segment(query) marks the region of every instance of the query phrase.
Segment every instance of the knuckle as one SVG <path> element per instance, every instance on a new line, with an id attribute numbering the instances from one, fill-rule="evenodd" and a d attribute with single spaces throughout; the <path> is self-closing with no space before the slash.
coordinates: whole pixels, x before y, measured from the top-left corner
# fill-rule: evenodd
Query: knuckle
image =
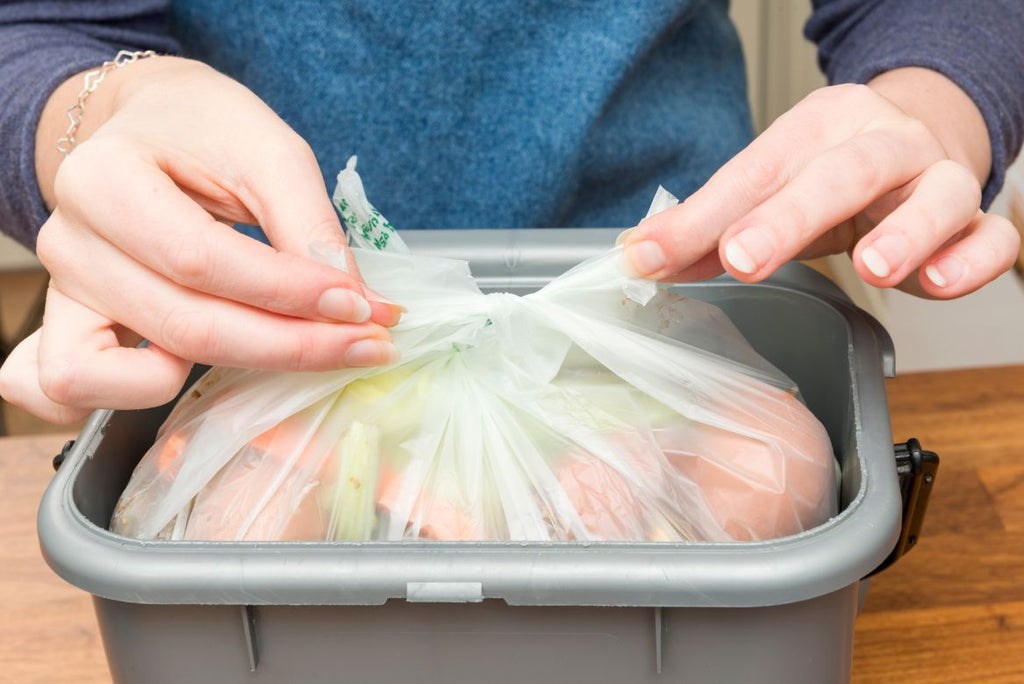
<path id="1" fill-rule="evenodd" d="M 860 105 L 869 99 L 876 97 L 873 91 L 865 85 L 852 83 L 843 83 L 820 88 L 813 91 L 804 98 L 803 102 L 809 105 L 817 107 L 842 108 Z"/>
<path id="2" fill-rule="evenodd" d="M 84 385 L 84 374 L 79 363 L 70 359 L 56 359 L 40 365 L 38 377 L 40 388 L 45 396 L 55 403 L 67 406 L 74 406 L 83 395 L 82 389 Z"/>
<path id="3" fill-rule="evenodd" d="M 935 166 L 940 170 L 949 174 L 961 182 L 965 183 L 969 183 L 976 186 L 980 189 L 980 183 L 977 178 L 967 167 L 960 163 L 950 159 L 946 159 L 938 162 Z"/>
<path id="4" fill-rule="evenodd" d="M 905 205 L 903 219 L 904 229 L 908 242 L 914 244 L 914 235 L 940 236 L 943 231 L 941 223 L 934 213 L 916 204 Z"/>
<path id="5" fill-rule="evenodd" d="M 211 362 L 218 356 L 220 342 L 214 319 L 208 313 L 197 310 L 180 309 L 169 312 L 161 325 L 159 344 L 177 356 L 201 362 Z"/>
<path id="6" fill-rule="evenodd" d="M 320 369 L 318 364 L 319 358 L 318 350 L 323 348 L 314 332 L 316 325 L 303 325 L 304 330 L 299 331 L 284 358 L 285 369 L 293 372 L 297 371 L 314 370 Z"/>
<path id="7" fill-rule="evenodd" d="M 930 128 L 923 122 L 916 118 L 910 117 L 906 117 L 899 123 L 899 128 L 902 135 L 917 145 L 930 147 L 937 152 L 942 150 L 941 146 Z"/>
<path id="8" fill-rule="evenodd" d="M 770 215 L 773 219 L 766 224 L 782 226 L 781 230 L 769 229 L 776 245 L 781 246 L 789 244 L 808 236 L 813 232 L 814 226 L 811 226 L 806 206 L 799 198 L 784 194 L 775 198 Z"/>
<path id="9" fill-rule="evenodd" d="M 852 105 L 862 104 L 867 102 L 876 100 L 878 96 L 870 87 L 864 84 L 854 83 L 844 83 L 830 87 L 834 90 L 837 97 Z"/>
<path id="10" fill-rule="evenodd" d="M 965 166 L 950 159 L 945 159 L 937 162 L 931 167 L 930 171 L 945 178 L 960 191 L 955 196 L 961 197 L 960 192 L 965 193 L 964 200 L 969 202 L 973 211 L 980 207 L 982 196 L 982 186 L 977 177 Z"/>
<path id="11" fill-rule="evenodd" d="M 285 370 L 289 372 L 296 372 L 306 370 L 309 357 L 309 348 L 302 340 L 301 336 L 297 342 L 285 357 L 284 362 Z"/>
<path id="12" fill-rule="evenodd" d="M 52 217 L 43 224 L 38 234 L 35 248 L 37 257 L 49 273 L 53 273 L 58 270 L 65 259 L 64 252 L 64 241 L 59 234 L 61 230 L 58 221 Z"/>
<path id="13" fill-rule="evenodd" d="M 214 271 L 211 254 L 203 239 L 193 240 L 174 240 L 168 245 L 167 263 L 174 275 L 174 281 L 193 289 L 206 290 Z"/>
<path id="14" fill-rule="evenodd" d="M 299 168 L 305 168 L 311 165 L 317 166 L 315 154 L 307 141 L 296 133 L 289 131 L 282 135 L 273 137 L 268 143 L 267 154 L 272 163 L 272 167 L 286 172 Z"/>
<path id="15" fill-rule="evenodd" d="M 317 217 L 309 222 L 311 223 L 305 228 L 305 234 L 311 242 L 315 241 L 331 245 L 337 245 L 341 246 L 345 244 L 345 236 L 338 219 L 334 214 Z M 338 258 L 345 259 L 344 253 Z"/>
<path id="16" fill-rule="evenodd" d="M 780 189 L 786 181 L 783 160 L 777 156 L 759 156 L 751 159 L 740 168 L 739 180 L 742 192 L 752 201 L 760 201 L 772 195 Z"/>
<path id="17" fill-rule="evenodd" d="M 292 131 L 288 130 L 282 133 L 267 136 L 261 143 L 258 151 L 260 162 L 236 170 L 238 180 L 241 184 L 258 191 L 256 199 L 257 203 L 268 187 L 279 185 L 283 179 L 293 182 L 315 178 L 322 178 L 318 162 L 310 145 L 300 136 Z"/>
<path id="18" fill-rule="evenodd" d="M 885 175 L 880 166 L 880 160 L 871 150 L 862 145 L 848 145 L 837 152 L 839 158 L 839 168 L 844 169 L 844 183 L 852 188 L 860 195 L 874 197 L 882 191 Z"/>
<path id="19" fill-rule="evenodd" d="M 293 315 L 298 315 L 304 313 L 310 309 L 310 303 L 316 301 L 316 294 L 303 286 L 306 275 L 288 266 L 288 260 L 282 265 L 277 268 L 271 273 L 266 273 L 260 284 L 260 291 L 256 296 L 255 304 L 266 310 Z"/>
<path id="20" fill-rule="evenodd" d="M 802 98 L 802 103 L 805 104 L 816 105 L 834 98 L 836 94 L 836 89 L 842 86 L 827 86 L 829 87 L 816 88 Z"/>
<path id="21" fill-rule="evenodd" d="M 894 119 L 889 117 L 885 122 L 885 129 L 893 139 L 892 149 L 903 149 L 914 158 L 922 157 L 936 162 L 948 158 L 945 149 L 928 125 L 916 118 L 901 114 Z"/>
<path id="22" fill-rule="evenodd" d="M 293 313 L 298 309 L 300 304 L 292 293 L 288 283 L 284 279 L 277 277 L 264 279 L 261 306 L 267 310 L 285 313 Z"/>

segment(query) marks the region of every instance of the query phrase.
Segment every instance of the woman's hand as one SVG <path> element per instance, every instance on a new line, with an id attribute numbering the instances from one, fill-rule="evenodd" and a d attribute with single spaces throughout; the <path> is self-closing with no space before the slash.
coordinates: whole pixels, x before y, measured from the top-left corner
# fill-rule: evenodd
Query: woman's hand
<path id="1" fill-rule="evenodd" d="M 37 254 L 51 276 L 43 327 L 15 350 L 0 373 L 0 392 L 10 401 L 56 423 L 77 419 L 93 408 L 134 408 L 157 405 L 175 397 L 193 362 L 299 372 L 393 362 L 396 352 L 386 327 L 398 321 L 399 309 L 364 288 L 327 195 L 318 165 L 309 146 L 248 89 L 203 64 L 181 59 L 156 56 L 113 71 L 87 101 L 79 145 L 63 162 L 53 147 L 65 124 L 64 112 L 81 86 L 81 76 L 70 79 L 51 96 L 39 127 L 36 162 L 43 197 L 54 211 L 38 235 Z M 347 273 L 310 260 L 308 249 L 315 242 L 335 248 L 350 266 Z M 276 250 L 233 231 L 233 221 L 262 225 Z M 143 337 L 151 342 L 146 348 L 134 348 Z"/>
<path id="2" fill-rule="evenodd" d="M 849 251 L 857 272 L 866 282 L 879 287 L 897 286 L 924 297 L 949 298 L 965 295 L 992 280 L 1012 266 L 1020 239 L 1008 220 L 980 212 L 981 186 L 988 176 L 990 164 L 989 141 L 983 118 L 964 92 L 944 77 L 926 69 L 908 68 L 885 73 L 866 86 L 843 85 L 820 89 L 792 108 L 681 205 L 647 219 L 622 237 L 629 265 L 640 275 L 665 280 L 697 280 L 726 271 L 745 282 L 762 280 L 788 261 Z"/>

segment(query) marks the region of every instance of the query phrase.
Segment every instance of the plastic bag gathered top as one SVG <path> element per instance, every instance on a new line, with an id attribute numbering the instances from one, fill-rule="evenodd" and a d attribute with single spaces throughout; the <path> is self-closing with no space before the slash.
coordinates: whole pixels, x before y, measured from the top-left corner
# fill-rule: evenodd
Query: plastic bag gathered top
<path id="1" fill-rule="evenodd" d="M 135 538 L 185 540 L 294 540 L 741 541 L 787 536 L 820 524 L 836 512 L 835 462 L 825 429 L 799 399 L 794 383 L 758 355 L 719 309 L 623 273 L 620 248 L 583 263 L 528 296 L 480 292 L 465 262 L 413 254 L 365 197 L 352 160 L 340 175 L 335 201 L 347 225 L 361 273 L 371 288 L 408 309 L 392 334 L 403 357 L 395 366 L 314 373 L 287 373 L 215 368 L 184 394 L 137 467 L 114 511 L 111 530 Z M 670 207 L 676 200 L 661 190 L 651 211 Z"/>

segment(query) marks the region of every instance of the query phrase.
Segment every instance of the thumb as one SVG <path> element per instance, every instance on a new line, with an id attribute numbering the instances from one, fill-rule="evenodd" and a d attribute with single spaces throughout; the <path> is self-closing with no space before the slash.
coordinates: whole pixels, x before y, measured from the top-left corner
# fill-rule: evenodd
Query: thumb
<path id="1" fill-rule="evenodd" d="M 245 202 L 269 238 L 272 245 L 280 251 L 306 258 L 310 258 L 310 246 L 315 243 L 334 248 L 343 253 L 348 251 L 340 221 L 330 202 L 317 161 L 309 145 L 296 134 L 288 133 L 280 140 L 268 141 L 253 159 L 245 160 L 247 168 L 242 180 L 247 196 Z"/>
<path id="2" fill-rule="evenodd" d="M 318 163 L 310 146 L 299 136 L 291 135 L 283 142 L 276 143 L 277 153 L 262 156 L 263 160 L 246 178 L 245 185 L 251 199 L 249 208 L 276 249 L 305 258 L 328 255 L 328 260 L 361 282 L 362 278 L 348 244 L 338 216 L 330 200 Z M 371 307 L 371 320 L 386 327 L 398 323 L 402 308 L 364 286 L 364 294 Z"/>

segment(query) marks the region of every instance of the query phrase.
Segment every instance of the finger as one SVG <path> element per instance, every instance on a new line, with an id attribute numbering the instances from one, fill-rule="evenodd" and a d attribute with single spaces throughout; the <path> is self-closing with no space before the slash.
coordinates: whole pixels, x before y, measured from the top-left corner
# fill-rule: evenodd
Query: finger
<path id="1" fill-rule="evenodd" d="M 305 142 L 289 133 L 271 149 L 278 150 L 276 155 L 261 156 L 261 163 L 253 166 L 243 178 L 248 201 L 255 213 L 250 221 L 261 224 L 272 244 L 286 254 L 309 257 L 320 263 L 326 263 L 320 257 L 326 252 L 334 252 L 334 266 L 350 275 L 355 282 L 362 283 L 362 278 L 348 245 L 335 210 L 328 197 L 321 173 L 311 150 Z M 361 294 L 369 304 L 369 311 L 346 293 L 330 292 L 320 303 L 319 313 L 325 317 L 350 322 L 361 322 L 367 319 L 388 327 L 396 325 L 405 309 L 363 286 Z M 267 164 L 265 159 L 277 159 L 277 163 Z M 222 199 L 216 206 L 227 204 Z"/>
<path id="2" fill-rule="evenodd" d="M 725 271 L 719 258 L 717 252 L 713 251 L 702 257 L 679 272 L 663 277 L 662 280 L 679 283 L 688 282 L 694 282 L 708 279 L 720 275 Z"/>
<path id="3" fill-rule="evenodd" d="M 318 163 L 309 145 L 297 136 L 284 136 L 270 144 L 270 148 L 260 157 L 261 163 L 250 167 L 244 179 L 244 185 L 250 196 L 249 203 L 272 244 L 282 251 L 302 256 L 310 256 L 311 250 L 336 252 L 346 266 L 345 270 L 357 280 L 362 281 L 357 264 L 351 253 L 337 214 L 329 198 Z M 404 309 L 364 286 L 363 294 L 370 304 L 370 320 L 385 326 L 396 325 Z"/>
<path id="4" fill-rule="evenodd" d="M 137 332 L 158 346 L 179 357 L 208 364 L 291 371 L 329 370 L 349 366 L 376 365 L 379 359 L 394 359 L 397 354 L 386 329 L 374 323 L 352 324 L 313 321 L 277 314 L 182 287 L 129 258 L 115 247 L 94 234 L 70 229 L 63 234 L 62 247 L 75 257 L 67 259 L 53 281 L 62 292 L 75 292 L 75 299 L 91 309 Z M 104 264 L 104 278 L 99 288 L 93 270 L 96 263 Z"/>
<path id="5" fill-rule="evenodd" d="M 57 195 L 63 217 L 86 225 L 151 269 L 185 287 L 282 314 L 320 320 L 366 321 L 372 312 L 363 295 L 358 274 L 351 275 L 292 253 L 283 253 L 249 238 L 220 223 L 188 197 L 156 164 L 123 151 L 110 151 L 107 143 L 82 147 L 60 172 Z M 100 156 L 107 152 L 117 153 L 117 165 Z"/>
<path id="6" fill-rule="evenodd" d="M 716 250 L 721 235 L 727 226 L 740 219 L 765 196 L 776 191 L 784 183 L 790 172 L 787 162 L 767 132 L 714 174 L 705 185 L 678 205 L 648 217 L 628 233 L 623 240 L 626 264 L 636 276 L 671 281 L 682 276 L 689 267 Z M 802 163 L 802 159 L 798 157 L 787 160 L 792 163 Z"/>
<path id="7" fill-rule="evenodd" d="M 363 287 L 364 294 L 371 307 L 372 311 L 371 320 L 386 327 L 391 327 L 395 325 L 400 321 L 402 314 L 406 311 L 405 307 L 388 299 L 366 286 Z"/>
<path id="8" fill-rule="evenodd" d="M 896 188 L 876 199 L 863 211 L 819 236 L 797 254 L 796 260 L 808 260 L 848 252 L 881 221 L 906 201 L 916 187 L 920 177 L 904 185 Z"/>
<path id="9" fill-rule="evenodd" d="M 171 401 L 180 390 L 191 368 L 191 363 L 153 344 L 143 347 L 122 347 L 113 322 L 71 299 L 51 285 L 47 293 L 46 310 L 38 348 L 39 385 L 48 399 L 63 406 L 82 408 L 130 409 L 157 406 Z"/>
<path id="10" fill-rule="evenodd" d="M 962 237 L 933 255 L 920 270 L 919 284 L 932 297 L 943 299 L 958 297 L 974 291 L 1010 269 L 1016 259 L 1020 245 L 1020 237 L 1013 225 L 1002 216 L 978 213 Z"/>
<path id="11" fill-rule="evenodd" d="M 865 281 L 877 287 L 890 287 L 902 282 L 949 239 L 965 229 L 978 214 L 981 197 L 981 185 L 969 170 L 953 161 L 945 160 L 931 165 L 922 175 L 908 198 L 857 244 L 851 256 L 855 267 Z"/>
<path id="12" fill-rule="evenodd" d="M 723 263 L 734 276 L 748 282 L 760 280 L 797 255 L 820 236 L 859 213 L 880 196 L 911 181 L 942 156 L 942 151 L 908 130 L 897 128 L 871 131 L 852 138 L 814 158 L 783 187 L 723 233 L 719 250 Z"/>
<path id="13" fill-rule="evenodd" d="M 180 190 L 211 215 L 226 220 L 229 224 L 240 223 L 254 225 L 258 222 L 256 218 L 227 183 L 196 158 L 186 155 L 165 154 L 158 155 L 156 160 L 160 168 L 173 180 Z"/>
<path id="14" fill-rule="evenodd" d="M 315 243 L 332 245 L 347 254 L 348 250 L 340 220 L 330 201 L 318 163 L 309 145 L 297 135 L 289 134 L 266 141 L 260 150 L 255 162 L 245 166 L 245 175 L 240 178 L 242 188 L 248 195 L 247 203 L 273 244 L 280 250 L 296 255 L 307 256 L 311 245 Z M 349 262 L 354 269 L 354 263 L 349 257 Z"/>
<path id="15" fill-rule="evenodd" d="M 717 171 L 701 188 L 679 205 L 644 220 L 624 241 L 627 261 L 637 275 L 661 279 L 679 273 L 705 255 L 717 249 L 723 231 L 777 192 L 817 154 L 856 134 L 858 128 L 875 116 L 892 116 L 894 108 L 862 86 L 843 85 L 817 91 L 780 117 L 761 135 Z M 838 118 L 830 113 L 838 109 L 854 114 Z"/>
<path id="16" fill-rule="evenodd" d="M 314 240 L 309 247 L 310 255 L 315 261 L 339 268 L 351 273 L 358 273 L 354 255 L 344 242 L 332 237 L 326 240 Z M 370 319 L 378 324 L 390 327 L 398 323 L 405 308 L 387 299 L 364 284 L 361 289 L 365 298 L 370 305 L 372 313 Z"/>
<path id="17" fill-rule="evenodd" d="M 39 365 L 38 356 L 40 331 L 36 331 L 16 346 L 0 369 L 0 396 L 12 404 L 49 422 L 64 425 L 83 419 L 89 414 L 89 410 L 62 405 L 50 399 L 43 391 L 39 382 Z"/>

